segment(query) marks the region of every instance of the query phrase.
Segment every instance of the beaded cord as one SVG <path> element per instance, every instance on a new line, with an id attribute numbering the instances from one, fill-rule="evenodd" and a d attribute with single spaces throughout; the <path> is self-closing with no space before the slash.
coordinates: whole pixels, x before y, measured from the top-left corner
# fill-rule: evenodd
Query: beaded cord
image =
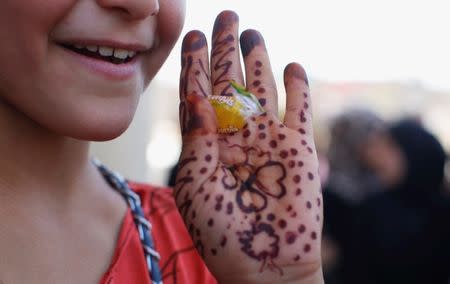
<path id="1" fill-rule="evenodd" d="M 125 198 L 131 210 L 136 227 L 139 233 L 139 237 L 142 245 L 147 265 L 150 278 L 153 284 L 163 284 L 161 272 L 159 266 L 160 255 L 159 254 L 154 247 L 153 240 L 151 236 L 152 225 L 144 216 L 141 205 L 141 201 L 139 196 L 131 190 L 125 178 L 119 174 L 109 169 L 96 159 L 93 159 L 93 162 L 97 167 L 103 176 L 109 184 Z"/>

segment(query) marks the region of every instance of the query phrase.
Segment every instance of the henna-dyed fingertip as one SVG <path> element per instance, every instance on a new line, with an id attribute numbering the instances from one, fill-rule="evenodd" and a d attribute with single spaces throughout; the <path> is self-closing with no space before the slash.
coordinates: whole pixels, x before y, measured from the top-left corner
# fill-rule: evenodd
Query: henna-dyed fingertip
<path id="1" fill-rule="evenodd" d="M 229 10 L 225 10 L 220 13 L 216 18 L 214 25 L 213 31 L 213 35 L 219 33 L 223 31 L 228 27 L 238 22 L 239 18 L 237 14 L 233 11 Z"/>
<path id="2" fill-rule="evenodd" d="M 191 52 L 196 51 L 202 48 L 207 46 L 207 43 L 205 35 L 200 31 L 196 30 L 192 30 L 186 34 L 183 40 L 182 47 L 182 53 Z"/>
<path id="3" fill-rule="evenodd" d="M 304 81 L 309 87 L 309 82 L 305 71 L 303 67 L 300 64 L 296 63 L 291 63 L 287 65 L 284 71 L 284 78 L 285 82 L 291 77 L 293 77 L 299 80 L 300 80 Z"/>
<path id="4" fill-rule="evenodd" d="M 248 56 L 255 47 L 260 45 L 264 47 L 264 41 L 261 35 L 258 31 L 251 29 L 250 29 L 243 32 L 240 37 L 240 41 L 242 53 L 244 57 Z"/>

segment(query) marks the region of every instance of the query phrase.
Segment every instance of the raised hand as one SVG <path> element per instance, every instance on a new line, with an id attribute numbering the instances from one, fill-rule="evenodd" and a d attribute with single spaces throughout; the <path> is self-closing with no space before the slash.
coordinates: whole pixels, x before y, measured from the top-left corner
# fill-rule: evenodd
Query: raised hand
<path id="1" fill-rule="evenodd" d="M 321 283 L 320 243 L 322 222 L 322 200 L 318 170 L 318 164 L 313 137 L 311 103 L 307 77 L 302 67 L 294 63 L 289 64 L 285 70 L 284 79 L 287 96 L 286 114 L 283 123 L 278 119 L 277 92 L 263 38 L 257 31 L 249 30 L 242 33 L 240 43 L 244 61 L 246 78 L 245 85 L 240 64 L 237 15 L 229 10 L 218 15 L 214 26 L 211 56 L 211 68 L 209 63 L 207 41 L 200 31 L 192 31 L 184 37 L 182 52 L 182 66 L 180 86 L 180 116 L 183 139 L 183 146 L 175 189 L 176 202 L 195 245 L 211 271 L 221 283 L 281 283 L 291 281 L 297 283 Z M 207 99 L 211 95 L 231 96 L 235 91 L 230 85 L 230 79 L 246 86 L 256 96 L 266 112 L 247 119 L 247 124 L 235 134 L 217 134 L 217 123 L 214 111 Z"/>

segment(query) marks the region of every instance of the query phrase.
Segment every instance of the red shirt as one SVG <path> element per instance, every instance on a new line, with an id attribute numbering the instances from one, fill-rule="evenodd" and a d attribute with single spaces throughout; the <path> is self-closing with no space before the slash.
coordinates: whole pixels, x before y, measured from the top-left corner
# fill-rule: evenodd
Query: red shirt
<path id="1" fill-rule="evenodd" d="M 208 270 L 195 248 L 175 205 L 171 190 L 153 187 L 146 185 L 134 183 L 130 183 L 130 187 L 140 196 L 145 216 L 153 224 L 152 235 L 156 249 L 161 254 L 160 266 L 164 284 L 174 284 L 178 283 L 187 284 L 216 284 L 217 282 Z M 111 266 L 101 280 L 100 284 L 129 284 L 151 284 L 148 273 L 147 268 L 137 230 L 132 217 L 131 212 L 128 208 L 120 233 Z"/>

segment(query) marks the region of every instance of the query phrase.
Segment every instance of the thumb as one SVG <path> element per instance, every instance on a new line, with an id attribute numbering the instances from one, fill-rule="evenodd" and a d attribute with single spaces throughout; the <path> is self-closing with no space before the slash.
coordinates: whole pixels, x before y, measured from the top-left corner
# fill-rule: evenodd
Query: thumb
<path id="1" fill-rule="evenodd" d="M 185 136 L 200 136 L 217 133 L 217 120 L 214 109 L 206 98 L 198 95 L 194 92 L 186 96 L 186 102 L 188 114 L 187 121 L 181 125 L 185 125 L 185 129 L 183 131 L 183 142 Z"/>
<path id="2" fill-rule="evenodd" d="M 194 93 L 191 93 L 185 97 L 180 106 L 186 110 L 187 114 L 181 118 L 181 125 L 183 125 L 183 134 L 182 138 L 183 142 L 182 150 L 179 163 L 175 188 L 175 196 L 178 204 L 188 195 L 193 194 L 192 191 L 200 189 L 202 184 L 213 174 L 217 167 L 218 161 L 217 121 L 215 112 L 207 99 Z"/>

